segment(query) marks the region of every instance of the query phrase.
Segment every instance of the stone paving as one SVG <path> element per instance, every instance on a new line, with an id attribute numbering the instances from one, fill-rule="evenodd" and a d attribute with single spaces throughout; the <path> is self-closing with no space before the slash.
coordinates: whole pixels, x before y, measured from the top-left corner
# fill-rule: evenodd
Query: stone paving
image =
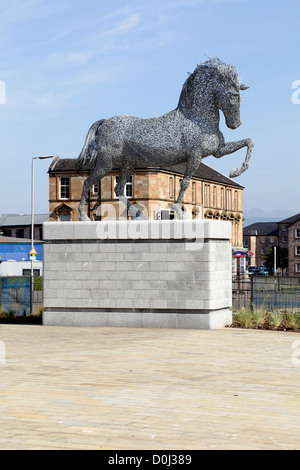
<path id="1" fill-rule="evenodd" d="M 0 325 L 0 450 L 133 450 L 213 450 L 245 449 L 272 450 L 295 450 L 300 448 L 300 337 L 297 333 L 245 330 L 229 328 L 218 330 L 185 330 L 165 329 L 61 327 Z"/>

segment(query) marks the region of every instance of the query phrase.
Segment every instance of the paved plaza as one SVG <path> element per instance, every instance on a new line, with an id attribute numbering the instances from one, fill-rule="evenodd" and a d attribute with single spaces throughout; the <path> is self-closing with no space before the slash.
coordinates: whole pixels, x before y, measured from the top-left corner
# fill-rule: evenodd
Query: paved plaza
<path id="1" fill-rule="evenodd" d="M 0 450 L 105 450 L 175 450 L 284 449 L 291 450 L 300 449 L 300 337 L 297 333 L 245 330 L 229 328 L 218 330 L 198 330 L 64 327 L 0 325 Z"/>

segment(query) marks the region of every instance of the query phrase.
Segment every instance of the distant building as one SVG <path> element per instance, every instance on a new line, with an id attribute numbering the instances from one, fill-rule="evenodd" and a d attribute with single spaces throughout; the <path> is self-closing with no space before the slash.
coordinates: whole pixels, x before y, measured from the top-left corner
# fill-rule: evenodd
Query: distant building
<path id="1" fill-rule="evenodd" d="M 185 194 L 183 202 L 183 208 L 191 218 L 206 218 L 222 220 L 229 220 L 232 224 L 232 244 L 236 247 L 242 247 L 243 239 L 242 233 L 243 215 L 243 191 L 244 187 L 206 165 L 201 163 Z M 125 189 L 128 199 L 150 219 L 163 218 L 174 218 L 175 216 L 171 209 L 180 189 L 180 182 L 184 175 L 185 165 L 177 165 L 173 167 L 149 168 L 140 168 L 135 170 L 132 178 L 128 181 Z M 78 173 L 75 169 L 76 159 L 61 159 L 57 157 L 49 167 L 49 199 L 50 221 L 74 221 L 79 220 L 78 207 L 82 191 L 83 183 L 90 171 Z M 87 212 L 91 220 L 114 219 L 130 219 L 131 217 L 126 207 L 115 197 L 114 190 L 119 174 L 117 170 L 113 170 L 95 185 L 90 192 L 86 207 Z"/>
<path id="2" fill-rule="evenodd" d="M 300 214 L 296 214 L 296 215 L 280 221 L 278 222 L 261 222 L 252 224 L 244 228 L 243 231 L 244 246 L 253 255 L 249 257 L 249 265 L 260 266 L 264 266 L 264 257 L 265 253 L 274 247 L 284 248 L 288 248 L 289 264 L 289 268 L 288 269 L 289 275 L 300 275 Z"/>
<path id="3" fill-rule="evenodd" d="M 293 216 L 283 220 L 279 222 L 278 227 L 279 246 L 286 247 L 288 248 L 289 256 L 289 275 L 300 275 L 300 213 Z"/>
<path id="4" fill-rule="evenodd" d="M 5 214 L 0 215 L 0 235 L 7 237 L 19 238 L 24 239 L 31 239 L 31 215 Z M 49 220 L 49 214 L 34 214 L 34 240 L 43 240 L 43 223 Z"/>
<path id="5" fill-rule="evenodd" d="M 278 223 L 274 222 L 257 222 L 259 223 L 254 223 L 244 228 L 243 231 L 244 247 L 248 249 L 249 265 L 258 266 L 263 266 L 265 253 L 271 249 L 275 246 L 278 246 Z"/>

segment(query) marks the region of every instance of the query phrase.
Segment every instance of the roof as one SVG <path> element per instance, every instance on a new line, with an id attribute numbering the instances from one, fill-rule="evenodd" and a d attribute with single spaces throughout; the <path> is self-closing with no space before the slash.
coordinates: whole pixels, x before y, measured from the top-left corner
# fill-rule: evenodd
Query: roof
<path id="1" fill-rule="evenodd" d="M 3 227 L 8 226 L 6 227 L 15 226 L 27 226 L 31 224 L 31 214 L 20 214 L 22 215 L 14 214 L 2 214 L 4 215 L 0 215 L 0 227 Z M 34 217 L 34 225 L 38 225 L 43 223 L 49 221 L 49 215 L 48 213 L 46 214 L 35 214 Z"/>
<path id="2" fill-rule="evenodd" d="M 280 221 L 279 223 L 282 224 L 292 224 L 298 221 L 299 219 L 300 221 L 300 213 L 298 214 L 297 214 L 286 219 Z"/>
<path id="3" fill-rule="evenodd" d="M 244 236 L 248 235 L 257 236 L 274 236 L 278 235 L 278 224 L 275 222 L 257 222 L 259 223 L 254 223 L 248 226 L 243 229 L 243 234 Z"/>
<path id="4" fill-rule="evenodd" d="M 244 187 L 228 177 L 215 170 L 209 166 L 201 162 L 196 172 L 193 176 L 197 178 L 224 184 L 233 186 L 244 190 Z M 65 172 L 63 171 L 74 172 L 78 173 L 75 167 L 77 159 L 63 159 L 57 158 L 49 167 L 48 173 Z M 182 175 L 185 173 L 186 164 L 179 164 L 174 166 L 166 167 L 163 166 L 156 168 L 142 167 L 136 169 L 149 169 L 166 171 L 176 173 Z"/>

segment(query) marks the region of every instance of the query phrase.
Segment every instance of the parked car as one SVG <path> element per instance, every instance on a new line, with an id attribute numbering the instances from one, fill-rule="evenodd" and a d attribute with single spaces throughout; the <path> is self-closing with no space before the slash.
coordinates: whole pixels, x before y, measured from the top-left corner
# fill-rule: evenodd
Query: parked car
<path id="1" fill-rule="evenodd" d="M 264 266 L 249 266 L 248 269 L 248 274 L 251 275 L 269 275 L 269 270 Z"/>

